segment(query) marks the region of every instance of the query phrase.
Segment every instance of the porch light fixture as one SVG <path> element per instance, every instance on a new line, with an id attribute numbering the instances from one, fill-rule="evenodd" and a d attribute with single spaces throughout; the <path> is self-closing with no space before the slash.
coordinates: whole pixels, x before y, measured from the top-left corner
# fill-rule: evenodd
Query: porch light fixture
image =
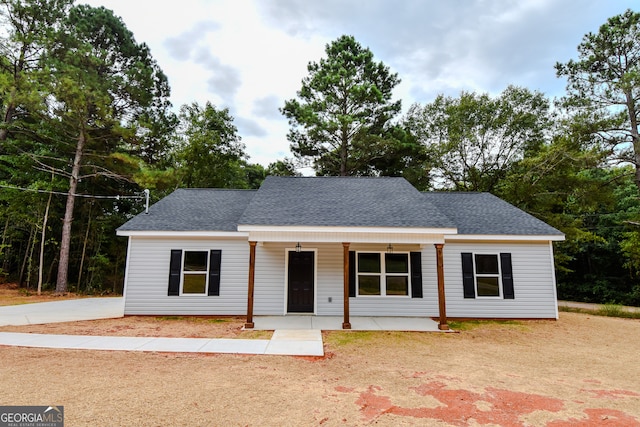
<path id="1" fill-rule="evenodd" d="M 393 248 L 392 244 L 389 243 L 386 249 L 387 253 L 393 253 Z"/>
<path id="2" fill-rule="evenodd" d="M 299 242 L 298 242 L 295 247 L 296 252 L 300 253 L 299 252 L 301 251 L 301 246 Z"/>

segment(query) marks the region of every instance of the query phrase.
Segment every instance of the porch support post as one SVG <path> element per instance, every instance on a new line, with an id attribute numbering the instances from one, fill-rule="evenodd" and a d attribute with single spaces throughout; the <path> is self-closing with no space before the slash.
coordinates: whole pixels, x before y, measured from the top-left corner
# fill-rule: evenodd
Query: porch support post
<path id="1" fill-rule="evenodd" d="M 438 328 L 441 330 L 448 330 L 449 328 L 447 323 L 446 308 L 444 281 L 443 253 L 443 248 L 444 244 L 435 244 L 437 261 L 437 275 L 438 291 L 439 313 L 439 323 Z"/>
<path id="2" fill-rule="evenodd" d="M 351 329 L 351 326 L 349 318 L 349 249 L 350 243 L 343 242 L 343 261 L 344 265 L 343 278 L 343 296 L 344 318 L 342 325 L 342 329 Z"/>
<path id="3" fill-rule="evenodd" d="M 256 242 L 254 241 L 249 241 L 250 248 L 249 265 L 248 288 L 247 318 L 245 325 L 244 324 L 245 329 L 254 329 L 253 315 L 254 295 L 255 264 Z"/>

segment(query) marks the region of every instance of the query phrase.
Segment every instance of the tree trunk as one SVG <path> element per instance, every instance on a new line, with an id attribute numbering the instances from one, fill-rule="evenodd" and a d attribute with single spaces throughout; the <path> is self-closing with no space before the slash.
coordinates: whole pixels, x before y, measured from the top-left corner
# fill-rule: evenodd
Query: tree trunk
<path id="1" fill-rule="evenodd" d="M 73 213 L 75 201 L 75 195 L 79 178 L 81 162 L 86 141 L 84 130 L 81 130 L 78 138 L 72 171 L 70 179 L 62 231 L 56 288 L 55 294 L 65 294 L 68 289 L 68 272 L 71 235 L 71 228 L 73 220 Z"/>
<path id="2" fill-rule="evenodd" d="M 347 133 L 344 129 L 342 132 L 342 143 L 340 149 L 340 176 L 348 176 L 347 169 L 348 147 L 348 137 Z"/>
<path id="3" fill-rule="evenodd" d="M 0 255 L 4 254 L 4 249 L 10 245 L 6 245 L 6 241 L 9 223 L 9 215 L 7 215 L 7 219 L 6 220 L 2 237 L 2 240 L 0 244 Z M 7 269 L 8 263 L 8 257 L 4 256 L 2 266 L 0 267 L 0 271 L 3 271 Z"/>
<path id="4" fill-rule="evenodd" d="M 8 134 L 8 130 L 9 124 L 12 120 L 15 113 L 15 106 L 12 104 L 8 105 L 4 116 L 3 123 L 5 125 L 0 128 L 0 141 L 6 141 Z M 12 92 L 15 92 L 15 88 Z"/>
<path id="5" fill-rule="evenodd" d="M 43 276 L 44 252 L 45 248 L 46 230 L 48 219 L 49 210 L 52 198 L 53 193 L 50 192 L 44 215 L 42 226 L 41 240 L 40 249 L 39 262 L 38 277 L 37 294 L 41 295 Z"/>
<path id="6" fill-rule="evenodd" d="M 77 284 L 79 290 L 81 285 L 81 281 L 83 272 L 85 256 L 86 256 L 86 251 L 89 234 L 91 221 L 91 209 L 89 209 L 88 216 L 87 226 L 84 239 L 79 270 Z"/>
<path id="7" fill-rule="evenodd" d="M 26 268 L 29 255 L 29 248 L 34 237 L 34 227 L 31 227 L 30 232 L 29 238 L 25 249 L 25 253 L 21 267 L 19 277 L 19 281 L 18 279 L 19 286 L 22 286 L 24 279 L 25 268 Z"/>
<path id="8" fill-rule="evenodd" d="M 90 274 L 88 283 L 91 284 L 95 283 L 94 280 L 96 269 L 94 264 L 93 268 L 90 268 Z M 97 248 L 95 249 L 95 253 L 96 255 L 100 253 L 100 248 L 101 244 L 100 243 L 100 239 L 97 239 Z"/>
<path id="9" fill-rule="evenodd" d="M 57 263 L 58 259 L 58 255 L 56 255 L 52 261 L 53 262 L 49 263 L 49 267 L 45 282 L 50 283 L 53 281 L 54 269 Z"/>
<path id="10" fill-rule="evenodd" d="M 36 230 L 35 229 L 36 227 L 34 225 L 34 229 L 33 238 L 31 244 L 27 266 L 27 289 L 30 289 L 31 285 L 31 277 L 33 269 L 33 255 L 37 238 Z"/>
<path id="11" fill-rule="evenodd" d="M 636 146 L 639 148 L 634 150 L 635 160 L 635 182 L 640 192 L 640 140 L 639 142 L 637 138 L 635 142 L 634 140 L 634 146 Z"/>
<path id="12" fill-rule="evenodd" d="M 631 127 L 631 132 L 633 149 L 635 168 L 635 183 L 640 191 L 640 136 L 638 130 L 638 118 L 636 113 L 635 102 L 632 91 L 625 91 L 626 101 Z"/>
<path id="13" fill-rule="evenodd" d="M 14 86 L 11 91 L 6 111 L 3 118 L 4 124 L 0 129 L 0 141 L 4 141 L 7 139 L 9 126 L 13 119 L 16 112 L 16 103 L 15 101 L 17 93 L 17 89 L 20 85 L 21 75 L 24 71 L 25 65 L 25 59 L 27 47 L 24 43 L 21 48 L 19 60 L 15 65 L 13 79 Z"/>

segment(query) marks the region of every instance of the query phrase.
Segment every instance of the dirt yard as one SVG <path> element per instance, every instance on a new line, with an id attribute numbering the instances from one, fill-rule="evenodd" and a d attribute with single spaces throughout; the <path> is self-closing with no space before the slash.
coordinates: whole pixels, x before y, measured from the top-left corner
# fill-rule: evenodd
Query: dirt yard
<path id="1" fill-rule="evenodd" d="M 640 320 L 610 318 L 563 312 L 559 321 L 483 322 L 457 324 L 460 334 L 377 332 L 325 332 L 325 358 L 271 356 L 208 355 L 35 349 L 0 347 L 0 405 L 63 405 L 68 426 L 221 426 L 384 425 L 476 426 L 483 425 L 516 426 L 640 426 Z M 0 329 L 56 333 L 188 336 L 240 336 L 241 319 L 123 318 L 125 319 Z"/>
<path id="2" fill-rule="evenodd" d="M 58 301 L 66 299 L 74 299 L 86 297 L 86 296 L 70 293 L 63 295 L 54 295 L 54 291 L 45 291 L 41 292 L 41 295 L 37 295 L 37 291 L 34 289 L 29 289 L 19 288 L 17 284 L 11 283 L 0 283 L 0 306 L 25 304 L 30 303 L 45 302 Z"/>

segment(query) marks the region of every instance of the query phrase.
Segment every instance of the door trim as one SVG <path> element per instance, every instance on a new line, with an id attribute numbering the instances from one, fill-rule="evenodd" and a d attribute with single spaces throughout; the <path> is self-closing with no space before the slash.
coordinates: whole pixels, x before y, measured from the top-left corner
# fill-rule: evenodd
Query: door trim
<path id="1" fill-rule="evenodd" d="M 317 315 L 317 293 L 318 285 L 317 276 L 318 256 L 318 252 L 317 248 L 309 248 L 303 247 L 301 251 L 304 252 L 314 252 L 314 269 L 313 273 L 314 277 L 314 291 L 313 299 L 314 297 L 313 312 L 309 313 L 288 313 L 288 287 L 289 257 L 289 252 L 294 252 L 296 251 L 295 247 L 291 248 L 285 248 L 284 277 L 284 303 L 283 314 L 286 315 L 290 314 L 293 315 Z"/>

